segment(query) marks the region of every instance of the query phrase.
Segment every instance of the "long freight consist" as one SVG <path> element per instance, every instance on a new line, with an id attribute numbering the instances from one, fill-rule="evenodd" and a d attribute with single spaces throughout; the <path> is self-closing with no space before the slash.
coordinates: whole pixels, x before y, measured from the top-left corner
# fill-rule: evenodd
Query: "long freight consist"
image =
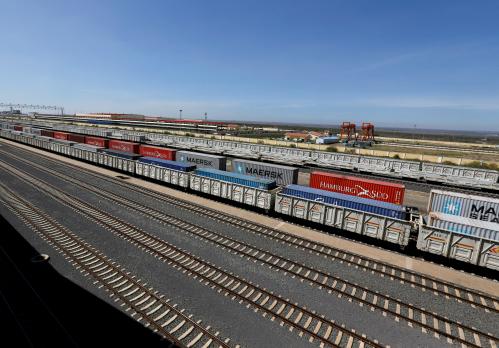
<path id="1" fill-rule="evenodd" d="M 409 209 L 400 205 L 296 185 L 275 188 L 275 181 L 248 177 L 235 173 L 203 169 L 184 162 L 168 161 L 156 158 L 141 156 L 135 144 L 119 147 L 130 152 L 102 148 L 98 149 L 92 145 L 64 140 L 60 140 L 50 136 L 38 135 L 30 128 L 30 133 L 6 129 L 6 125 L 0 123 L 0 136 L 5 138 L 109 167 L 135 175 L 146 177 L 187 189 L 193 192 L 199 192 L 244 204 L 322 225 L 391 242 L 403 247 L 408 245 L 411 239 L 417 239 L 416 247 L 421 250 L 485 267 L 499 270 L 499 247 L 498 228 L 490 229 L 491 225 L 497 225 L 497 208 L 499 200 L 475 196 L 460 197 L 460 194 L 444 191 L 433 191 L 430 203 L 431 213 L 446 215 L 447 226 L 436 225 L 433 214 L 416 219 Z M 459 223 L 467 227 L 460 230 L 452 227 L 451 223 Z M 491 230 L 485 233 L 480 229 L 485 226 Z M 450 204 L 438 203 L 446 199 Z M 467 219 L 475 220 L 470 223 Z"/>
<path id="2" fill-rule="evenodd" d="M 103 128 L 92 126 L 78 126 L 59 124 L 44 120 L 31 120 L 30 125 L 53 129 L 59 131 L 106 137 L 113 137 L 138 142 L 138 141 L 160 143 L 171 147 L 218 154 L 232 155 L 237 157 L 303 166 L 315 166 L 327 168 L 332 168 L 399 178 L 439 183 L 475 189 L 480 188 L 499 191 L 499 172 L 494 170 L 471 168 L 461 166 L 391 158 L 382 158 L 371 156 L 363 156 L 352 154 L 325 152 L 241 142 L 175 135 L 160 134 L 152 132 L 126 130 L 113 128 Z M 19 123 L 16 127 L 23 127 Z"/>

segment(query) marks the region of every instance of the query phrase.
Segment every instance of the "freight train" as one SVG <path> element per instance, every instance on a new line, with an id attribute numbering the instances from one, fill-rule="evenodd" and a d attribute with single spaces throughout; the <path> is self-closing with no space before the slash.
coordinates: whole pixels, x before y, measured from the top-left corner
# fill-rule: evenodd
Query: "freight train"
<path id="1" fill-rule="evenodd" d="M 152 129 L 122 124 L 116 124 L 112 126 L 121 128 L 105 128 L 101 125 L 95 126 L 80 126 L 51 123 L 47 120 L 32 120 L 28 123 L 38 127 L 83 134 L 119 138 L 150 143 L 158 143 L 165 144 L 171 147 L 194 150 L 200 152 L 220 154 L 237 157 L 305 167 L 319 167 L 350 171 L 385 177 L 446 185 L 476 190 L 499 191 L 499 171 L 438 163 L 432 163 L 421 161 L 379 157 L 340 153 L 336 153 L 241 142 L 213 139 L 198 137 L 158 134 Z M 26 126 L 25 121 L 19 120 L 17 124 Z M 64 121 L 70 122 L 72 120 L 64 118 Z"/>
<path id="2" fill-rule="evenodd" d="M 146 152 L 147 156 L 141 155 L 141 147 L 151 147 L 120 140 L 110 140 L 94 137 L 66 137 L 77 141 L 56 138 L 55 132 L 33 128 L 18 130 L 2 128 L 0 136 L 5 138 L 125 172 L 134 175 L 151 179 L 196 193 L 201 193 L 253 207 L 269 213 L 299 219 L 323 226 L 327 230 L 341 230 L 378 239 L 405 247 L 414 239 L 418 250 L 474 264 L 482 267 L 499 270 L 499 200 L 444 191 L 433 192 L 429 204 L 430 215 L 424 217 L 399 204 L 386 201 L 387 197 L 379 195 L 374 199 L 361 197 L 351 192 L 342 193 L 329 184 L 328 190 L 291 184 L 278 186 L 276 181 L 223 170 L 216 168 L 201 167 L 209 161 L 182 162 L 161 158 L 161 152 L 173 158 L 172 150 L 158 147 L 158 152 Z M 400 187 L 383 188 L 372 186 L 383 192 L 400 196 Z M 369 185 L 383 185 L 372 181 Z M 152 153 L 158 157 L 150 157 Z"/>

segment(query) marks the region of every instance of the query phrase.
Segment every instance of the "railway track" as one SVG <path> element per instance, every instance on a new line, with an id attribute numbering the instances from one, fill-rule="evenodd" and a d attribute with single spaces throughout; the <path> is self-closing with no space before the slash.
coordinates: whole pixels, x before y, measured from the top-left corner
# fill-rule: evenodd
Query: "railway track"
<path id="1" fill-rule="evenodd" d="M 104 255 L 46 214 L 28 202 L 20 198 L 12 191 L 4 185 L 0 183 L 0 202 L 19 218 L 33 231 L 62 254 L 78 270 L 86 276 L 93 279 L 95 286 L 103 287 L 110 297 L 114 298 L 122 307 L 126 307 L 126 311 L 132 311 L 131 316 L 168 340 L 179 347 L 221 347 L 226 348 L 231 347 L 228 339 L 222 339 L 217 332 L 211 332 L 210 327 L 202 327 L 200 321 L 196 321 L 189 315 L 139 279 L 132 275 L 125 269 Z"/>
<path id="2" fill-rule="evenodd" d="M 420 288 L 424 291 L 429 291 L 447 298 L 453 298 L 460 302 L 468 303 L 472 306 L 482 308 L 488 311 L 499 311 L 499 298 L 467 288 L 410 270 L 395 266 L 352 252 L 342 250 L 322 243 L 316 242 L 251 221 L 244 219 L 188 201 L 152 190 L 129 182 L 125 182 L 87 169 L 86 174 L 91 175 L 99 179 L 128 189 L 139 194 L 145 195 L 160 202 L 167 203 L 172 205 L 224 223 L 242 228 L 252 233 L 276 240 L 334 261 L 337 260 L 350 266 L 379 275 L 381 277 L 409 284 L 411 286 Z M 42 154 L 36 154 L 44 159 L 45 163 L 52 163 L 67 167 L 69 171 L 75 167 Z M 34 152 L 17 147 L 20 151 L 32 156 Z M 0 150 L 2 154 L 9 155 L 6 151 Z"/>
<path id="3" fill-rule="evenodd" d="M 86 203 L 61 191 L 52 185 L 34 177 L 26 172 L 13 167 L 0 160 L 0 168 L 12 173 L 36 189 L 51 197 L 82 215 L 89 218 L 112 233 L 126 240 L 182 272 L 198 280 L 208 286 L 241 303 L 245 303 L 248 308 L 262 312 L 262 316 L 268 316 L 273 320 L 278 320 L 283 325 L 289 326 L 290 330 L 296 330 L 299 336 L 306 335 L 311 342 L 317 342 L 320 346 L 343 347 L 382 347 L 377 340 L 372 340 L 329 319 L 278 295 L 262 287 L 222 269 L 189 253 L 167 242 Z"/>
<path id="4" fill-rule="evenodd" d="M 483 332 L 414 305 L 405 303 L 401 301 L 330 274 L 326 272 L 305 265 L 254 246 L 206 229 L 201 226 L 184 221 L 156 209 L 144 206 L 139 202 L 125 198 L 103 188 L 83 183 L 79 180 L 32 162 L 16 158 L 16 159 L 90 192 L 121 206 L 167 225 L 175 227 L 183 231 L 203 239 L 248 259 L 302 280 L 328 292 L 347 299 L 380 311 L 383 315 L 390 314 L 397 320 L 404 319 L 410 326 L 417 325 L 425 332 L 431 332 L 437 336 L 445 337 L 450 343 L 454 340 L 464 345 L 478 347 L 483 347 L 485 342 L 491 347 L 495 347 L 497 339 L 492 334 Z"/>

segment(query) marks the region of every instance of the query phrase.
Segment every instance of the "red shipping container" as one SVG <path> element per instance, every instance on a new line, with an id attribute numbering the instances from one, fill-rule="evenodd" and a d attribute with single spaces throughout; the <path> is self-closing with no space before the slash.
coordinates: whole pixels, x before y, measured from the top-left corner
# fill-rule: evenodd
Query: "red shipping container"
<path id="1" fill-rule="evenodd" d="M 80 134 L 77 134 L 71 133 L 69 134 L 68 135 L 68 140 L 80 143 L 84 143 L 85 141 L 85 136 Z"/>
<path id="2" fill-rule="evenodd" d="M 15 125 L 14 128 L 15 131 L 23 131 L 23 127 L 18 125 Z"/>
<path id="3" fill-rule="evenodd" d="M 358 177 L 325 172 L 312 172 L 310 176 L 310 187 L 339 193 L 391 203 L 401 205 L 403 202 L 405 190 L 405 185 L 376 180 L 366 179 Z"/>
<path id="4" fill-rule="evenodd" d="M 162 147 L 146 145 L 141 145 L 140 148 L 140 155 L 147 157 L 153 157 L 162 159 L 167 160 L 175 160 L 176 150 L 171 149 Z"/>
<path id="5" fill-rule="evenodd" d="M 85 143 L 91 145 L 106 148 L 108 148 L 109 144 L 109 142 L 107 139 L 98 137 L 92 137 L 86 136 L 85 139 Z"/>
<path id="6" fill-rule="evenodd" d="M 68 135 L 70 134 L 63 132 L 55 132 L 54 131 L 53 136 L 55 139 L 68 140 Z"/>
<path id="7" fill-rule="evenodd" d="M 45 130 L 42 129 L 40 134 L 42 135 L 40 136 L 52 137 L 52 138 L 54 137 L 54 133 L 53 131 Z"/>
<path id="8" fill-rule="evenodd" d="M 109 149 L 125 152 L 134 153 L 138 154 L 139 152 L 139 148 L 140 144 L 126 141 L 113 140 L 109 140 Z"/>

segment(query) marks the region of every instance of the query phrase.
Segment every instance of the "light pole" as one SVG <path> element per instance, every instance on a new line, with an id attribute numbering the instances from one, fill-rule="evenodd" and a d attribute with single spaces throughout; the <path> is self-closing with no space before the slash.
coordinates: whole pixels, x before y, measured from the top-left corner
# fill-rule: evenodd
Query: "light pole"
<path id="1" fill-rule="evenodd" d="M 182 111 L 184 110 L 180 109 L 179 111 L 179 115 L 180 121 L 182 118 Z"/>
<path id="2" fill-rule="evenodd" d="M 207 119 L 207 114 L 205 111 L 204 116 L 205 122 Z"/>

